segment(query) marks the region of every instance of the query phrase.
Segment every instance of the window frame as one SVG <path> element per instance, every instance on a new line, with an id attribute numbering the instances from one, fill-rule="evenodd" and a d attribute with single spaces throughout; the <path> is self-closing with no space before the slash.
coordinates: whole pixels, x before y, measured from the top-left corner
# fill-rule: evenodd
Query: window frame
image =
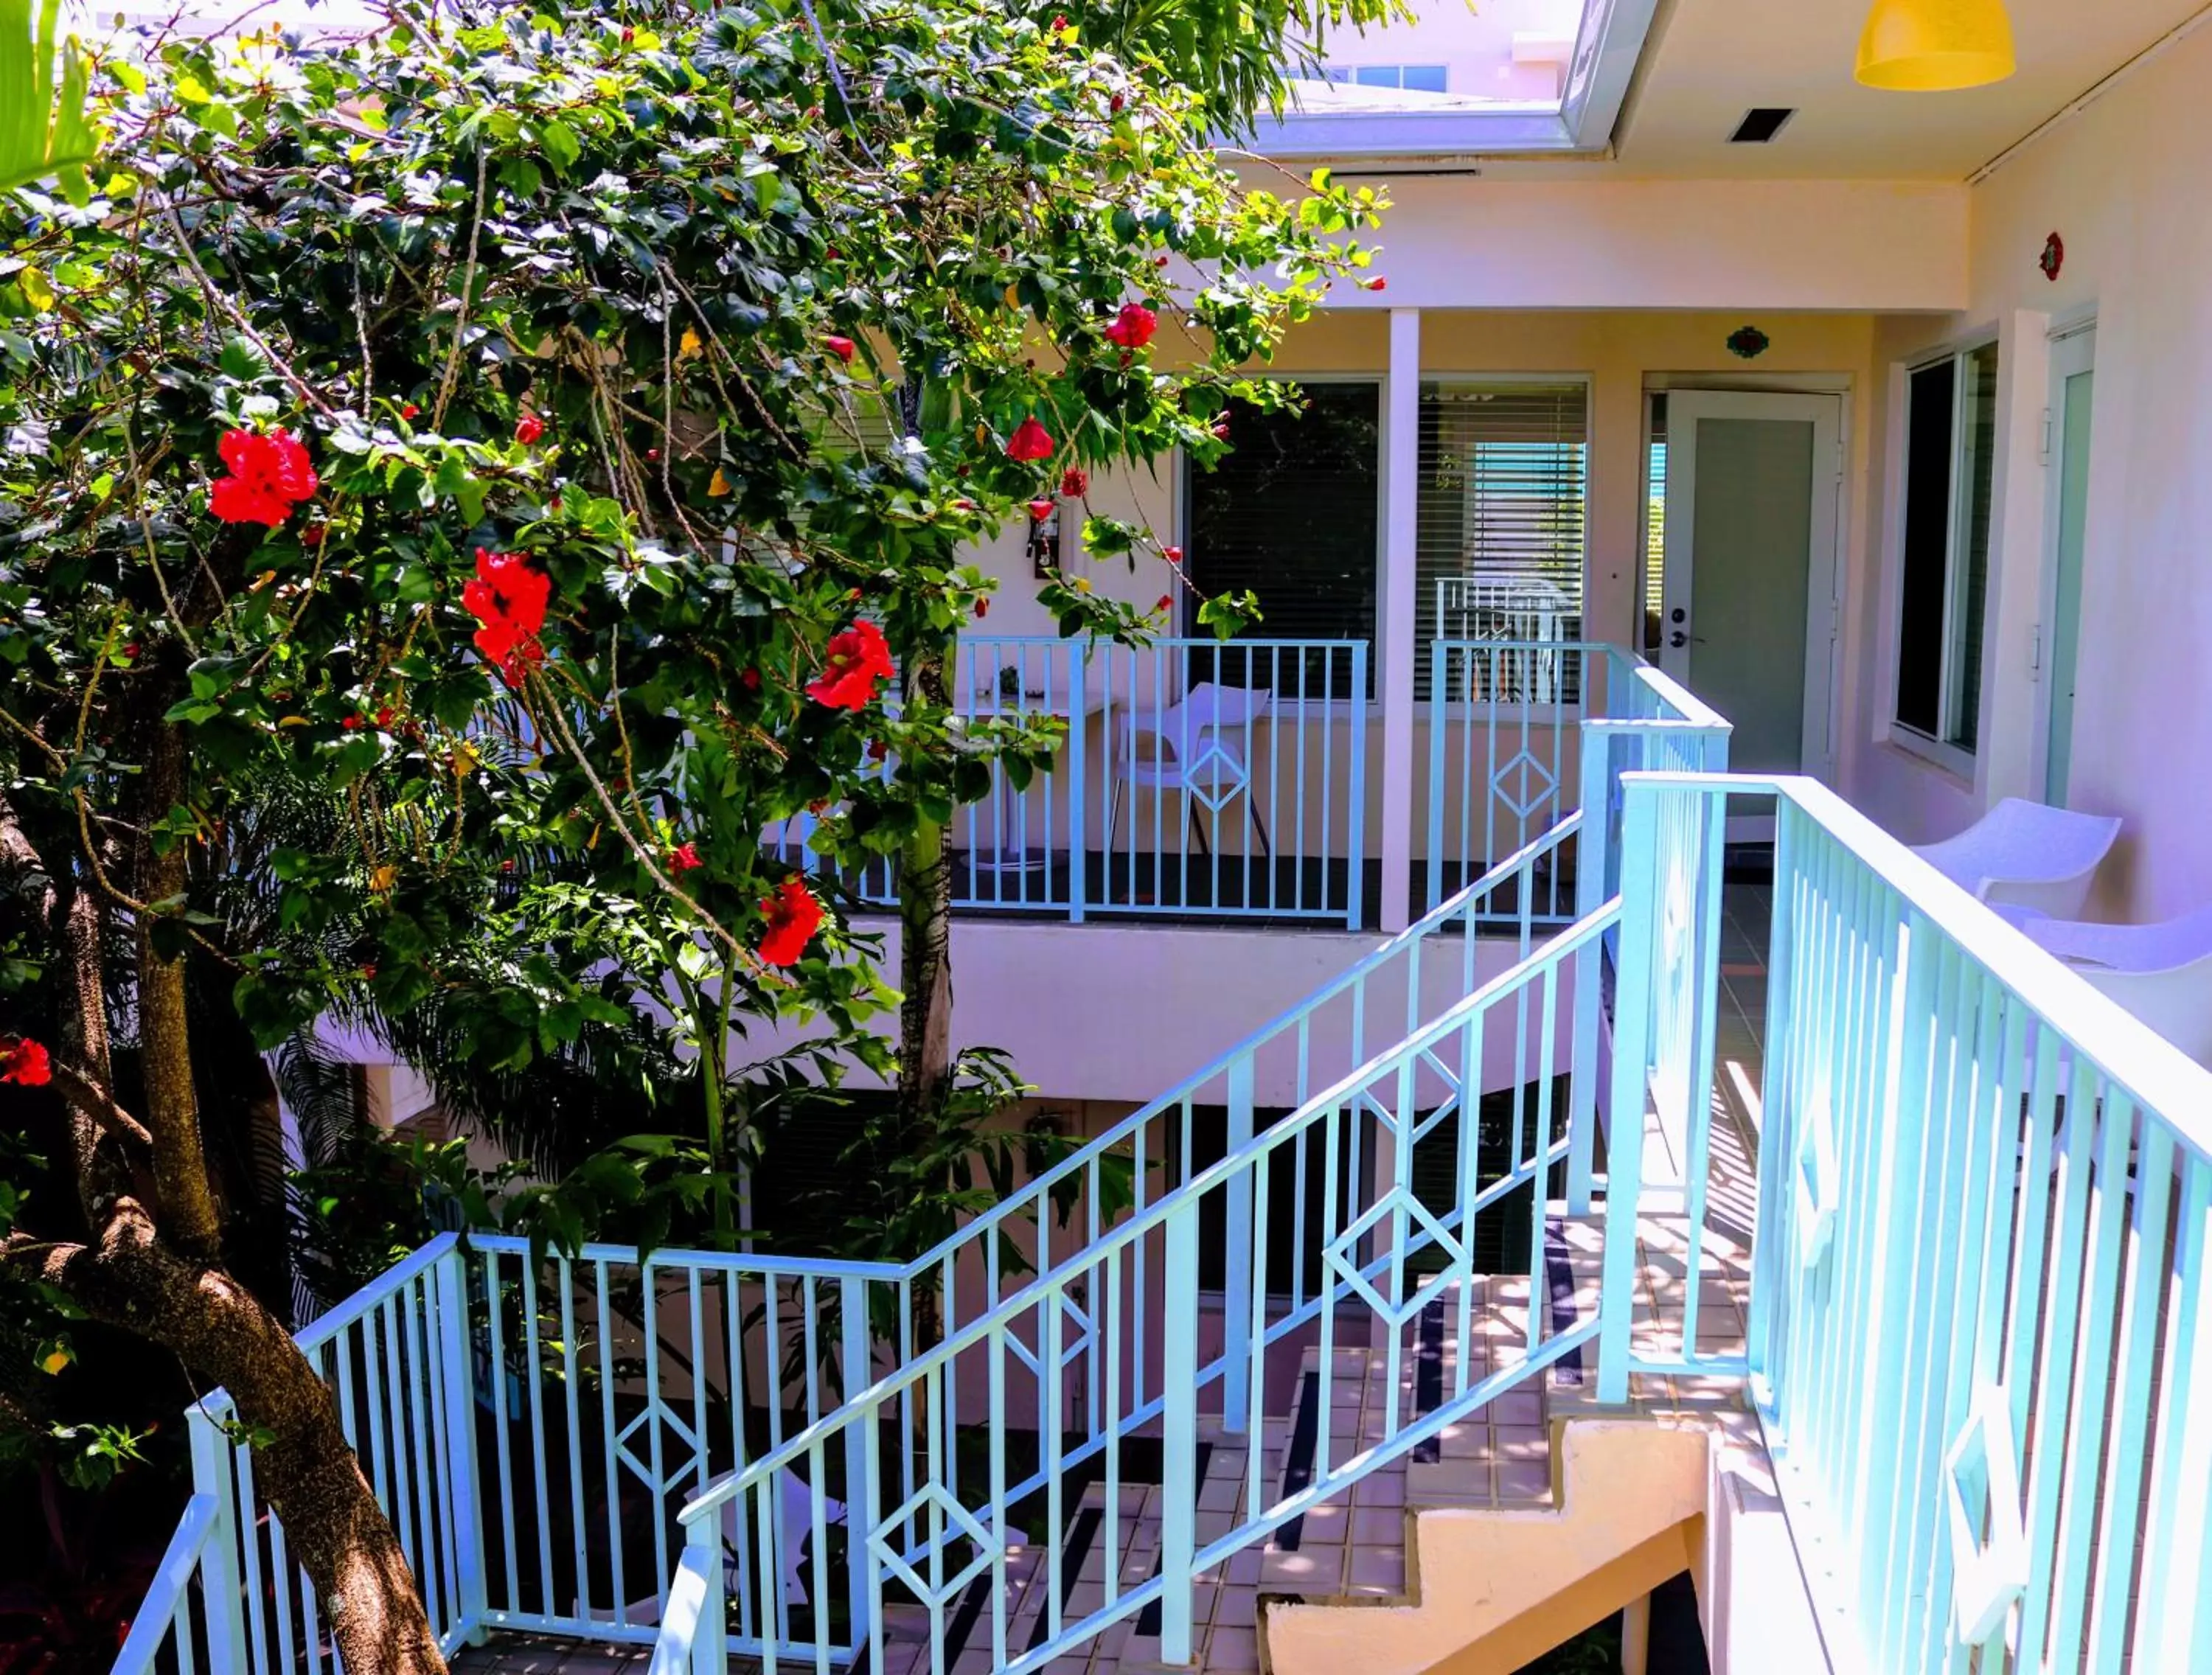
<path id="1" fill-rule="evenodd" d="M 2008 355 L 1998 331 L 1990 328 L 1945 343 L 1896 364 L 1897 393 L 1891 514 L 1893 597 L 1885 657 L 1887 707 L 1881 731 L 1887 743 L 1971 784 L 1977 780 L 1984 716 L 1990 694 L 1986 668 L 1991 646 L 1989 632 L 2001 514 L 1995 468 L 2006 444 L 2002 392 Z M 1903 641 L 1910 602 L 1905 591 L 1911 482 L 1912 379 L 1946 364 L 1953 370 L 1942 582 L 1943 616 L 1940 629 L 1936 734 L 1902 719 L 1897 713 L 1905 669 Z M 1962 560 L 1968 548 L 1972 477 L 1978 462 L 1969 432 L 1969 405 L 1976 391 L 1971 363 L 1984 350 L 1996 350 L 1992 396 L 1995 410 L 1987 455 L 1991 476 L 1990 525 L 1983 552 L 1983 629 L 1973 744 L 1948 737 L 1965 677 L 1958 620 L 1966 591 Z"/>

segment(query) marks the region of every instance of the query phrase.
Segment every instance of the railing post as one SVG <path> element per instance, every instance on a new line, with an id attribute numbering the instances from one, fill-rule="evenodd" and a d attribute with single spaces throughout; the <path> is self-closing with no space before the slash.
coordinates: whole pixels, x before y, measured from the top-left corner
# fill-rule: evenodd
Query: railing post
<path id="1" fill-rule="evenodd" d="M 1602 992 L 1601 975 L 1603 941 L 1600 938 L 1576 956 L 1576 985 L 1570 1089 L 1570 1152 L 1566 1181 L 1569 1214 L 1585 1217 L 1591 1209 L 1598 1102 L 1598 1071 Z M 1577 834 L 1577 917 L 1586 918 L 1606 901 L 1612 732 L 1586 715 L 1581 729 L 1581 823 Z"/>
<path id="2" fill-rule="evenodd" d="M 1251 1296 L 1253 1284 L 1266 1285 L 1265 1271 L 1255 1275 L 1253 1179 L 1250 1171 L 1240 1168 L 1226 1183 L 1226 1267 L 1224 1284 L 1224 1365 L 1223 1388 L 1223 1429 L 1238 1435 L 1245 1430 L 1249 1385 Z M 1232 1156 L 1254 1137 L 1254 1059 L 1249 1051 L 1235 1059 L 1227 1072 L 1227 1152 Z"/>
<path id="3" fill-rule="evenodd" d="M 1163 1584 L 1159 1655 L 1163 1664 L 1188 1665 L 1194 1660 L 1194 1571 L 1197 1477 L 1198 1205 L 1187 1193 L 1174 1203 L 1165 1223 L 1165 1304 L 1163 1340 L 1163 1462 L 1160 1577 Z"/>
<path id="4" fill-rule="evenodd" d="M 1445 778 L 1447 758 L 1449 663 L 1448 641 L 1439 639 L 1431 642 L 1431 661 L 1430 688 L 1426 900 L 1420 905 L 1424 912 L 1433 909 L 1444 900 L 1443 873 L 1444 842 Z"/>
<path id="5" fill-rule="evenodd" d="M 249 1650 L 244 1620 L 240 1543 L 252 1535 L 251 1523 L 240 1517 L 229 1436 L 206 1409 L 204 1400 L 186 1410 L 194 1492 L 212 1495 L 216 1504 L 215 1522 L 201 1561 L 210 1675 L 249 1675 Z"/>
<path id="6" fill-rule="evenodd" d="M 457 1624 L 474 1643 L 482 1643 L 487 1634 L 483 1623 L 488 1609 L 484 1536 L 476 1447 L 476 1416 L 465 1259 L 458 1242 L 435 1262 L 441 1369 L 444 1383 L 447 1433 L 442 1447 L 457 1569 Z M 506 1423 L 499 1399 L 503 1369 L 493 1368 L 495 1423 Z"/>
<path id="7" fill-rule="evenodd" d="M 867 1442 L 876 1418 L 868 1413 L 845 1426 L 845 1447 L 848 1590 L 852 1641 L 857 1656 L 869 1643 L 872 1636 L 870 1569 L 866 1535 L 873 1527 L 872 1459 Z M 849 1406 L 872 1381 L 872 1364 L 866 1277 L 847 1276 L 839 1279 L 842 1381 L 841 1405 Z M 721 1664 L 713 1666 L 719 1675 Z"/>
<path id="8" fill-rule="evenodd" d="M 1769 1374 L 1772 1317 L 1790 1248 L 1779 1234 L 1785 1224 L 1787 1197 L 1798 1135 L 1797 1049 L 1793 1041 L 1792 1010 L 1800 841 L 1796 805 L 1784 797 L 1777 799 L 1771 914 L 1759 1098 L 1757 1227 L 1770 1231 L 1755 1241 L 1746 1334 L 1747 1366 L 1755 1394 L 1763 1403 L 1766 1399 L 1761 1385 Z"/>
<path id="9" fill-rule="evenodd" d="M 1351 644 L 1352 692 L 1347 732 L 1348 814 L 1346 842 L 1347 867 L 1346 928 L 1358 930 L 1364 923 L 1364 872 L 1367 812 L 1365 780 L 1369 731 L 1367 702 L 1368 647 L 1363 640 Z"/>
<path id="10" fill-rule="evenodd" d="M 1067 697 L 1069 737 L 1067 748 L 1069 847 L 1069 921 L 1079 923 L 1085 919 L 1087 889 L 1087 735 L 1089 715 L 1087 699 L 1087 663 L 1083 639 L 1066 641 L 1069 661 Z"/>
<path id="11" fill-rule="evenodd" d="M 1625 787 L 1621 876 L 1621 929 L 1615 993 L 1608 1180 L 1604 1230 L 1599 1335 L 1598 1399 L 1609 1405 L 1626 1403 L 1630 1390 L 1630 1361 L 1638 1289 L 1638 1235 L 1650 1029 L 1658 968 L 1656 916 L 1660 906 L 1656 884 L 1657 791 L 1632 782 Z"/>

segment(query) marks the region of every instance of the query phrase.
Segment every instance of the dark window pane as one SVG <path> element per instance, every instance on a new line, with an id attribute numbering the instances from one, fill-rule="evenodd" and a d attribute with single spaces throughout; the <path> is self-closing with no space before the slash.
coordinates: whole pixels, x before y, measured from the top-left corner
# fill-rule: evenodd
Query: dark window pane
<path id="1" fill-rule="evenodd" d="M 1304 408 L 1265 414 L 1241 403 L 1231 404 L 1231 452 L 1213 471 L 1190 471 L 1187 562 L 1194 582 L 1204 593 L 1253 590 L 1264 616 L 1253 638 L 1360 640 L 1372 646 L 1375 627 L 1378 488 L 1379 386 L 1372 383 L 1324 383 L 1304 386 Z M 1293 675 L 1289 662 L 1263 652 L 1252 658 L 1251 678 L 1262 684 L 1304 679 L 1306 691 L 1320 696 L 1326 666 L 1340 687 L 1348 681 L 1350 658 L 1341 652 Z M 1199 669 L 1194 656 L 1192 679 L 1244 679 L 1242 668 L 1213 676 Z"/>
<path id="2" fill-rule="evenodd" d="M 1912 373 L 1908 385 L 1905 501 L 1896 716 L 1899 722 L 1935 737 L 1941 728 L 1947 571 L 1951 525 L 1950 494 L 1956 363 L 1947 361 Z"/>

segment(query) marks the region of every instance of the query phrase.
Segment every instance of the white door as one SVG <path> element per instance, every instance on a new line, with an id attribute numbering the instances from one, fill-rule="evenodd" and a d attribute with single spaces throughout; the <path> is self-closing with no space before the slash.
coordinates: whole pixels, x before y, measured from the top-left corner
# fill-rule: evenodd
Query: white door
<path id="1" fill-rule="evenodd" d="M 2094 330 L 2072 331 L 2051 343 L 2046 491 L 2045 603 L 2037 640 L 2042 737 L 2039 797 L 2051 804 L 2066 805 L 2070 778 L 2094 388 Z"/>
<path id="2" fill-rule="evenodd" d="M 1664 569 L 1660 628 L 1662 668 L 1731 720 L 1730 767 L 1741 771 L 1828 774 L 1834 756 L 1832 735 L 1838 618 L 1836 549 L 1842 478 L 1842 398 L 1837 395 L 1676 391 L 1667 398 Z"/>

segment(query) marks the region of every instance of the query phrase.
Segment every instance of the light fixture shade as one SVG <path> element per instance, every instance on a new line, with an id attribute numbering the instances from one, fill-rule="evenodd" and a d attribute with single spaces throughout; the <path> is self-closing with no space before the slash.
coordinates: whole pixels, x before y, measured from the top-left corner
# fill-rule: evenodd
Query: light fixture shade
<path id="1" fill-rule="evenodd" d="M 1874 0 L 1859 46 L 1855 75 L 1859 82 L 1879 88 L 1910 91 L 1947 91 L 1981 86 L 2009 77 L 2016 68 L 2012 28 L 2002 0 Z"/>

